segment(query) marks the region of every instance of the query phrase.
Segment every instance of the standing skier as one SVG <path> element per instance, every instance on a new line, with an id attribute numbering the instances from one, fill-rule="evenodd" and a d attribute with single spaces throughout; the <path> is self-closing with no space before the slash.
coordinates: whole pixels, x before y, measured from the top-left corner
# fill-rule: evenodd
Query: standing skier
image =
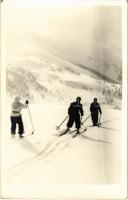
<path id="1" fill-rule="evenodd" d="M 11 134 L 14 135 L 16 134 L 16 126 L 18 123 L 18 130 L 19 128 L 18 133 L 20 138 L 21 138 L 23 137 L 24 129 L 22 118 L 21 111 L 23 108 L 27 108 L 28 103 L 29 103 L 27 99 L 25 103 L 25 104 L 20 103 L 20 97 L 16 96 L 14 102 L 12 104 L 11 120 Z"/>
<path id="2" fill-rule="evenodd" d="M 101 115 L 102 113 L 101 108 L 98 102 L 97 103 L 97 98 L 94 98 L 94 102 L 92 104 L 91 102 L 90 108 L 91 116 L 93 124 L 93 126 L 97 126 L 98 124 L 98 117 L 99 111 Z"/>
<path id="3" fill-rule="evenodd" d="M 75 125 L 77 130 L 77 134 L 80 134 L 79 130 L 81 126 L 81 116 L 85 115 L 84 114 L 82 106 L 83 105 L 79 102 L 81 101 L 81 97 L 77 97 L 75 102 L 73 102 L 71 103 L 69 108 L 68 111 L 69 119 L 67 125 L 67 129 L 65 133 L 73 126 L 73 125 L 75 121 Z"/>

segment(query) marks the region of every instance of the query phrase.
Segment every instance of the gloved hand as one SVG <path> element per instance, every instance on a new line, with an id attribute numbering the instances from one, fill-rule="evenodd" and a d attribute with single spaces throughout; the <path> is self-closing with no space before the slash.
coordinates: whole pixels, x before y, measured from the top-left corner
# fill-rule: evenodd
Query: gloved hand
<path id="1" fill-rule="evenodd" d="M 29 101 L 27 99 L 25 103 L 28 104 L 29 104 Z"/>

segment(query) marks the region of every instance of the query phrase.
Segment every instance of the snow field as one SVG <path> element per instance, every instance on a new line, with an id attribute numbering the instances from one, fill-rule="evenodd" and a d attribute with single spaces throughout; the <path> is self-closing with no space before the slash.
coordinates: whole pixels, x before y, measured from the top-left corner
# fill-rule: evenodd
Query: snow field
<path id="1" fill-rule="evenodd" d="M 60 137 L 56 136 L 59 132 L 55 130 L 55 126 L 60 124 L 67 114 L 67 106 L 47 105 L 30 105 L 30 108 L 35 129 L 35 134 L 31 136 L 31 125 L 29 115 L 27 109 L 22 112 L 25 129 L 25 139 L 19 139 L 18 136 L 11 138 L 9 130 L 10 126 L 8 126 L 7 137 L 7 153 L 6 157 L 7 175 L 8 188 L 13 188 L 14 185 L 23 184 L 31 184 L 36 185 L 40 184 L 45 185 L 50 185 L 57 184 L 61 185 L 74 184 L 72 185 L 81 184 L 112 184 L 120 182 L 121 174 L 121 126 L 120 111 L 109 109 L 104 109 L 102 117 L 102 127 L 91 127 L 91 118 L 86 122 L 83 128 L 87 127 L 87 131 L 81 135 L 74 138 L 72 138 L 72 132 Z M 63 131 L 66 127 L 66 121 L 61 128 Z M 89 115 L 89 111 L 85 111 L 85 117 Z M 8 117 L 8 124 L 10 124 Z"/>

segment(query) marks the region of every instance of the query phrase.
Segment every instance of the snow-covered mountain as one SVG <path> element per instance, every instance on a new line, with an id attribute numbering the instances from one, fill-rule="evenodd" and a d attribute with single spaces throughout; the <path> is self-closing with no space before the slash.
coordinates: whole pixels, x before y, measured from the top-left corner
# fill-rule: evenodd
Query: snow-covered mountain
<path id="1" fill-rule="evenodd" d="M 65 48 L 63 44 L 58 44 L 56 41 L 46 37 L 40 36 L 39 34 L 35 33 L 27 33 L 23 36 L 12 33 L 10 37 L 11 39 L 8 44 L 9 46 L 9 50 L 10 50 L 17 55 L 26 55 L 26 53 L 32 53 L 31 52 L 34 47 L 46 50 L 51 53 L 58 56 L 65 60 L 67 60 L 72 63 L 84 68 L 89 71 L 92 71 L 93 73 L 97 73 L 100 77 L 111 82 L 121 82 L 121 49 L 113 44 L 109 45 L 104 43 L 100 44 L 96 44 L 96 41 L 92 44 L 87 44 L 87 48 L 85 43 L 84 45 L 84 49 L 82 50 L 81 51 L 80 47 L 74 48 L 74 46 L 69 44 L 70 45 L 66 47 Z M 32 49 L 28 51 L 28 47 Z M 10 51 L 9 54 L 11 53 Z"/>
<path id="2" fill-rule="evenodd" d="M 95 70 L 85 66 L 75 61 L 69 59 L 64 58 L 64 56 L 60 56 L 60 50 L 57 54 L 58 47 L 49 40 L 42 37 L 34 33 L 28 34 L 23 37 L 18 36 L 20 35 L 15 35 L 15 38 L 11 37 L 12 40 L 7 41 L 8 47 L 7 56 L 8 60 L 7 65 L 7 89 L 9 96 L 13 97 L 18 94 L 26 98 L 26 97 L 36 102 L 69 102 L 69 100 L 73 100 L 76 96 L 83 96 L 83 101 L 87 103 L 91 101 L 94 95 L 100 97 L 100 99 L 104 104 L 107 100 L 108 95 L 112 101 L 115 96 L 119 98 L 121 97 L 121 85 L 117 81 L 110 78 L 106 75 L 98 71 L 95 63 Z M 90 67 L 92 64 L 90 61 Z M 76 57 L 73 58 L 76 59 Z"/>
<path id="3" fill-rule="evenodd" d="M 68 102 L 73 99 L 78 95 L 83 97 L 84 102 L 90 102 L 94 96 L 100 97 L 102 102 L 108 102 L 108 96 L 110 101 L 115 100 L 120 102 L 121 96 L 121 81 L 122 77 L 121 48 L 121 9 L 116 6 L 88 6 L 83 4 L 82 5 L 55 4 L 54 6 L 38 4 L 34 6 L 26 4 L 19 6 L 16 4 L 12 6 L 7 7 L 7 29 L 6 33 L 7 39 L 7 87 L 9 96 L 13 97 L 18 94 L 24 97 L 28 97 L 35 102 Z"/>

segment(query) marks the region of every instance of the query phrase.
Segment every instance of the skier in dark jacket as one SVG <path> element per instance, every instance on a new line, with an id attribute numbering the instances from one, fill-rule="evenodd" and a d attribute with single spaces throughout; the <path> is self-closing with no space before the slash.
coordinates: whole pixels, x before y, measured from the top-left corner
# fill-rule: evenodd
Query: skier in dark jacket
<path id="1" fill-rule="evenodd" d="M 25 104 L 20 103 L 20 97 L 16 96 L 14 102 L 13 101 L 12 106 L 11 121 L 11 134 L 14 136 L 16 133 L 16 125 L 18 125 L 18 130 L 19 128 L 18 133 L 20 138 L 22 138 L 23 137 L 24 129 L 22 118 L 21 111 L 23 108 L 27 108 L 28 103 L 29 103 L 27 99 L 25 103 Z"/>
<path id="2" fill-rule="evenodd" d="M 101 115 L 102 113 L 101 108 L 98 102 L 97 103 L 97 98 L 94 98 L 94 102 L 92 104 L 91 102 L 90 108 L 91 116 L 93 124 L 93 126 L 97 126 L 98 124 L 98 117 L 99 111 Z"/>
<path id="3" fill-rule="evenodd" d="M 83 105 L 79 102 L 81 101 L 81 97 L 77 97 L 75 102 L 73 102 L 71 103 L 69 108 L 68 111 L 69 119 L 67 124 L 67 128 L 66 132 L 69 131 L 69 130 L 73 125 L 75 121 L 75 125 L 77 130 L 77 134 L 81 133 L 79 131 L 79 130 L 81 126 L 81 116 L 85 115 L 84 114 L 82 106 Z"/>

